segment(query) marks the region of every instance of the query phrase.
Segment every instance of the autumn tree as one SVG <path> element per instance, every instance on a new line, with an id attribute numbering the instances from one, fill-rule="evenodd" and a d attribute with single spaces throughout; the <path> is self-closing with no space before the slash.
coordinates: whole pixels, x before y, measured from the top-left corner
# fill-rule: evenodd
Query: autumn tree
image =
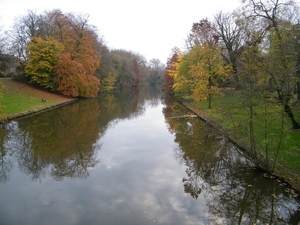
<path id="1" fill-rule="evenodd" d="M 139 84 L 142 85 L 147 85 L 148 83 L 147 77 L 149 73 L 149 69 L 148 62 L 144 56 L 139 53 L 135 52 L 134 54 L 134 58 L 139 66 L 140 76 L 141 74 Z"/>
<path id="2" fill-rule="evenodd" d="M 86 76 L 85 71 L 83 65 L 71 59 L 71 55 L 68 53 L 62 53 L 60 57 L 59 61 L 55 67 L 55 72 L 57 75 L 54 80 L 58 86 L 57 90 L 68 96 L 76 97 L 80 96 L 89 97 L 97 96 L 99 81 L 96 77 L 93 81 L 94 77 L 90 77 Z"/>
<path id="3" fill-rule="evenodd" d="M 189 51 L 185 56 L 182 61 L 179 68 L 179 72 L 176 78 L 173 87 L 176 93 L 182 96 L 187 95 L 186 97 L 191 97 L 197 101 L 203 101 L 208 99 L 208 107 L 211 108 L 212 95 L 219 93 L 219 89 L 220 85 L 229 74 L 231 71 L 231 65 L 226 65 L 222 59 L 221 50 L 217 43 L 218 43 L 218 35 L 214 32 L 210 23 L 207 19 L 203 19 L 198 23 L 194 23 L 190 34 L 187 40 Z"/>
<path id="4" fill-rule="evenodd" d="M 83 66 L 85 70 L 87 75 L 93 75 L 100 64 L 100 60 L 99 47 L 96 33 L 94 32 L 94 28 L 88 24 L 88 15 L 76 15 L 71 14 L 68 16 L 69 22 L 67 28 L 66 26 L 67 31 L 65 32 L 64 39 L 63 43 L 65 46 L 66 51 L 70 53 L 73 60 L 80 62 Z"/>
<path id="5" fill-rule="evenodd" d="M 219 89 L 220 85 L 228 75 L 231 71 L 231 66 L 225 66 L 222 60 L 219 47 L 212 48 L 208 45 L 204 45 L 202 46 L 195 46 L 188 54 L 184 56 L 180 65 L 178 74 L 176 78 L 173 87 L 175 92 L 181 96 L 192 97 L 196 101 L 204 101 L 208 99 L 208 108 L 211 108 L 212 96 L 219 94 Z"/>
<path id="6" fill-rule="evenodd" d="M 179 48 L 175 47 L 174 47 L 171 52 L 170 56 L 167 61 L 166 66 L 165 72 L 164 72 L 162 88 L 164 92 L 169 93 L 173 93 L 173 89 L 174 79 L 176 76 L 178 72 L 179 65 L 181 61 L 182 57 L 182 54 Z"/>
<path id="7" fill-rule="evenodd" d="M 94 76 L 96 70 L 100 65 L 100 56 L 98 47 L 97 36 L 93 30 L 93 29 L 88 23 L 88 16 L 76 15 L 68 14 L 66 17 L 60 18 L 60 22 L 64 25 L 58 28 L 61 40 L 65 48 L 66 53 L 61 57 L 60 64 L 57 65 L 56 70 L 58 77 L 57 81 L 60 88 L 59 89 L 65 91 L 62 93 L 72 93 L 71 95 L 87 97 L 91 97 L 96 95 L 99 89 L 99 79 Z M 63 78 L 63 76 L 69 76 L 73 75 L 72 81 L 68 86 L 63 82 L 70 81 L 69 77 Z M 73 68 L 66 68 L 65 65 L 75 65 L 75 68 L 78 68 L 78 71 L 74 71 Z M 69 75 L 66 75 L 66 71 L 73 72 Z M 70 86 L 70 90 L 65 90 Z M 75 81 L 76 85 L 73 85 Z M 61 80 L 62 84 L 59 83 Z"/>
<path id="8" fill-rule="evenodd" d="M 29 46 L 29 60 L 25 68 L 25 72 L 28 77 L 30 77 L 30 82 L 39 84 L 39 85 L 48 89 L 52 91 L 56 91 L 57 85 L 54 79 L 56 75 L 54 68 L 58 62 L 60 53 L 63 51 L 64 47 L 59 42 L 52 38 L 47 39 L 37 38 L 33 38 Z"/>
<path id="9" fill-rule="evenodd" d="M 28 54 L 29 45 L 35 37 L 45 41 L 52 39 L 63 45 L 63 51 L 59 56 L 54 71 L 55 74 L 49 74 L 50 82 L 55 80 L 55 84 L 52 83 L 45 85 L 46 79 L 42 82 L 40 79 L 31 81 L 54 90 L 57 88 L 66 95 L 88 97 L 97 95 L 101 78 L 101 88 L 105 91 L 110 91 L 117 87 L 128 86 L 135 86 L 142 83 L 160 84 L 161 80 L 161 75 L 164 68 L 161 63 L 158 67 L 153 67 L 142 55 L 130 51 L 122 50 L 110 50 L 104 44 L 101 38 L 97 35 L 96 28 L 89 24 L 89 16 L 85 14 L 66 14 L 57 9 L 45 12 L 40 15 L 29 10 L 28 15 L 17 19 L 14 28 L 11 33 L 11 37 L 15 37 L 12 47 L 14 53 L 21 61 L 18 71 L 22 77 L 27 67 L 27 77 L 33 78 L 37 78 L 36 71 L 38 67 L 41 70 L 46 60 L 42 56 L 40 63 L 38 58 L 29 58 L 38 54 Z M 78 70 L 67 68 L 67 66 L 72 66 Z M 45 50 L 41 49 L 40 52 L 46 51 L 46 47 L 42 46 Z M 40 65 L 33 66 L 32 61 Z M 26 64 L 30 61 L 29 65 Z"/>
<path id="10" fill-rule="evenodd" d="M 99 79 L 95 77 L 95 73 L 100 64 L 100 42 L 94 27 L 88 23 L 88 15 L 63 14 L 60 10 L 53 10 L 53 11 L 38 15 L 30 11 L 27 16 L 20 18 L 15 25 L 16 28 L 12 34 L 16 34 L 17 38 L 14 43 L 16 43 L 16 50 L 24 66 L 26 75 L 30 77 L 32 82 L 38 83 L 42 86 L 54 91 L 58 88 L 65 94 L 69 93 L 72 96 L 92 97 L 96 95 L 99 88 Z M 76 80 L 77 93 L 74 90 L 74 83 L 66 85 L 65 81 L 73 81 Z M 58 48 L 58 42 L 63 48 L 64 53 L 60 57 L 58 61 L 58 52 L 63 53 Z M 74 71 L 73 68 L 66 68 L 66 65 L 73 66 L 80 68 L 79 71 Z M 66 71 L 74 73 L 67 75 Z M 75 79 L 69 79 L 72 74 Z M 57 70 L 52 70 L 55 65 Z M 66 90 L 69 86 L 70 90 Z M 64 74 L 67 77 L 63 78 Z M 28 48 L 30 52 L 28 55 Z"/>
<path id="11" fill-rule="evenodd" d="M 191 31 L 186 41 L 187 47 L 188 49 L 192 49 L 195 46 L 201 46 L 205 44 L 210 45 L 215 45 L 217 44 L 219 40 L 219 36 L 218 35 L 213 29 L 211 22 L 207 19 L 203 19 L 198 22 L 194 23 L 193 23 Z"/>

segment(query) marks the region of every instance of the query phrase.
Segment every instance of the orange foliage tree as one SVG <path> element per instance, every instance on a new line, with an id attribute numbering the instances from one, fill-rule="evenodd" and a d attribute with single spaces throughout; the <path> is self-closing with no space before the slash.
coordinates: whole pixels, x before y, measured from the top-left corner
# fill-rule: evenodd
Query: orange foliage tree
<path id="1" fill-rule="evenodd" d="M 172 52 L 170 58 L 168 58 L 166 68 L 163 79 L 162 90 L 163 88 L 164 92 L 171 93 L 173 93 L 173 89 L 172 88 L 174 83 L 174 79 L 176 75 L 178 72 L 179 65 L 181 61 L 182 57 L 182 54 L 178 47 L 177 49 L 176 47 L 172 49 Z"/>
<path id="2" fill-rule="evenodd" d="M 55 40 L 56 43 L 41 41 L 40 42 L 34 41 L 31 45 L 29 62 L 26 67 L 26 74 L 30 75 L 33 81 L 45 87 L 49 87 L 54 91 L 59 90 L 65 95 L 76 97 L 78 96 L 85 97 L 91 97 L 96 96 L 99 90 L 100 81 L 95 75 L 96 70 L 100 65 L 100 43 L 93 27 L 88 24 L 88 16 L 82 15 L 64 14 L 59 10 L 54 10 L 51 12 L 47 12 L 43 18 L 43 30 L 39 33 L 42 38 L 46 40 Z M 56 50 L 58 43 L 63 47 L 63 52 L 60 51 L 61 55 L 57 54 L 58 50 Z M 56 55 L 56 62 L 54 59 Z M 49 78 L 49 73 L 51 80 Z"/>
<path id="3" fill-rule="evenodd" d="M 57 75 L 54 81 L 58 84 L 57 90 L 68 96 L 77 97 L 79 96 L 90 97 L 96 96 L 99 89 L 100 80 L 93 76 L 87 76 L 83 65 L 76 61 L 71 59 L 70 53 L 62 53 L 60 57 L 58 64 L 54 68 Z"/>
<path id="4" fill-rule="evenodd" d="M 100 56 L 98 48 L 99 44 L 97 41 L 97 36 L 88 24 L 88 19 L 82 16 L 77 16 L 70 15 L 58 18 L 63 26 L 60 29 L 61 40 L 65 46 L 66 54 L 62 55 L 60 62 L 55 69 L 58 76 L 57 83 L 58 81 L 59 90 L 68 95 L 75 96 L 91 97 L 96 96 L 99 90 L 100 80 L 94 75 L 96 70 L 100 65 Z M 72 67 L 74 68 L 68 68 L 68 66 Z"/>

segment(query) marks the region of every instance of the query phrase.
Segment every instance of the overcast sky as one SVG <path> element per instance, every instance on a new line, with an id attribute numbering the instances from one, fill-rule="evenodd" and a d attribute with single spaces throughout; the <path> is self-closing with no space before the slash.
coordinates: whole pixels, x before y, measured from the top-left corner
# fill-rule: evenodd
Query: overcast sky
<path id="1" fill-rule="evenodd" d="M 12 25 L 15 17 L 26 15 L 28 10 L 35 10 L 38 14 L 47 10 L 60 9 L 64 13 L 84 13 L 90 16 L 90 24 L 96 26 L 100 36 L 102 36 L 108 47 L 115 49 L 124 49 L 139 53 L 144 56 L 149 60 L 153 58 L 158 58 L 165 64 L 171 52 L 172 48 L 176 46 L 182 48 L 184 45 L 184 41 L 191 28 L 193 23 L 199 21 L 204 18 L 210 18 L 219 11 L 227 12 L 236 9 L 240 4 L 240 0 L 150 0 L 83 0 L 79 1 L 75 0 L 0 0 L 0 25 L 4 26 L 4 30 L 8 30 Z"/>

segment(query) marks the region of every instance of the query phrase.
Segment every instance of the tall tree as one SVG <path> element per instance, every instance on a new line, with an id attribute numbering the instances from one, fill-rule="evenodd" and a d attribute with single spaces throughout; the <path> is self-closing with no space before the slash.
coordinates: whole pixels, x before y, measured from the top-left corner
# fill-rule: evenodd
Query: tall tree
<path id="1" fill-rule="evenodd" d="M 211 24 L 207 19 L 203 19 L 199 22 L 193 24 L 191 32 L 187 40 L 187 44 L 189 51 L 183 59 L 180 65 L 178 75 L 175 80 L 173 87 L 177 94 L 186 95 L 197 101 L 202 101 L 208 99 L 209 104 L 208 107 L 211 108 L 212 95 L 218 93 L 219 87 L 225 77 L 226 78 L 231 72 L 231 65 L 226 65 L 222 59 L 221 50 L 218 44 L 218 36 L 213 29 Z"/>
<path id="2" fill-rule="evenodd" d="M 80 88 L 85 81 L 85 73 L 84 69 L 82 65 L 76 61 L 72 60 L 71 57 L 70 53 L 64 53 L 60 55 L 60 57 L 59 61 L 55 67 L 55 71 L 57 75 L 54 80 L 58 85 L 58 86 L 57 90 L 68 96 L 77 97 L 80 95 Z"/>
<path id="3" fill-rule="evenodd" d="M 214 22 L 213 27 L 216 33 L 220 38 L 220 44 L 222 48 L 222 55 L 227 64 L 232 64 L 233 79 L 235 87 L 238 88 L 239 84 L 238 69 L 238 59 L 242 53 L 244 40 L 244 33 L 242 27 L 238 23 L 236 16 L 232 13 L 218 12 L 214 17 Z"/>
<path id="4" fill-rule="evenodd" d="M 162 84 L 163 76 L 165 69 L 165 65 L 161 63 L 162 62 L 158 59 L 153 58 L 153 59 L 150 60 L 149 65 L 149 78 L 148 78 L 150 86 L 160 85 Z"/>
<path id="5" fill-rule="evenodd" d="M 28 46 L 30 42 L 34 37 L 38 37 L 40 36 L 41 24 L 41 16 L 39 15 L 35 12 L 31 10 L 28 10 L 27 15 L 16 18 L 14 23 L 13 28 L 9 33 L 10 39 L 11 39 L 11 43 L 10 50 L 12 54 L 16 55 L 19 59 L 24 60 L 28 60 Z"/>
<path id="6" fill-rule="evenodd" d="M 257 157 L 258 154 L 256 144 L 254 125 L 256 121 L 255 112 L 255 108 L 257 105 L 258 99 L 261 99 L 261 96 L 265 96 L 263 92 L 265 91 L 268 84 L 269 77 L 266 73 L 263 67 L 263 62 L 264 60 L 263 55 L 258 45 L 250 45 L 245 47 L 239 59 L 240 67 L 239 69 L 243 76 L 240 76 L 239 82 L 240 86 L 243 91 L 243 98 L 241 102 L 247 111 L 248 110 L 248 121 L 247 127 L 249 139 L 250 147 L 250 152 L 253 156 Z M 242 125 L 240 123 L 240 128 Z"/>
<path id="7" fill-rule="evenodd" d="M 297 45 L 295 47 L 295 34 L 291 32 L 293 30 L 291 24 L 287 19 L 291 16 L 290 12 L 294 12 L 295 3 L 292 1 L 282 1 L 278 0 L 274 1 L 268 1 L 264 2 L 256 0 L 245 1 L 246 17 L 252 18 L 260 22 L 263 26 L 260 41 L 268 41 L 269 43 L 266 49 L 268 56 L 265 66 L 265 70 L 269 73 L 271 82 L 274 89 L 277 93 L 278 98 L 291 121 L 294 129 L 300 129 L 300 123 L 295 119 L 292 107 L 292 97 L 295 91 L 297 80 L 297 59 L 298 56 Z"/>
<path id="8" fill-rule="evenodd" d="M 213 29 L 211 22 L 207 19 L 203 19 L 198 22 L 194 23 L 193 23 L 191 31 L 186 41 L 187 45 L 187 46 L 189 49 L 194 47 L 194 46 L 210 45 L 215 45 L 217 44 L 219 40 L 219 36 L 218 35 Z"/>

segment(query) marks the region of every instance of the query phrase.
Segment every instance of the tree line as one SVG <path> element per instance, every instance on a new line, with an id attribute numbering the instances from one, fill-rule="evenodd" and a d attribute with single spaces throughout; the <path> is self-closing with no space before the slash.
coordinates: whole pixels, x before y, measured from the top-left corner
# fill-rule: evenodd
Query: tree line
<path id="1" fill-rule="evenodd" d="M 292 108 L 295 104 L 299 104 L 300 98 L 300 27 L 299 7 L 296 2 L 289 0 L 277 0 L 273 1 L 267 0 L 244 0 L 239 8 L 230 13 L 218 12 L 210 21 L 206 18 L 193 24 L 191 31 L 186 40 L 186 50 L 183 51 L 176 47 L 172 51 L 167 62 L 164 78 L 163 88 L 181 98 L 191 98 L 197 101 L 211 99 L 211 95 L 219 94 L 220 88 L 229 87 L 246 91 L 250 96 L 255 93 L 276 94 L 277 100 L 281 103 L 290 119 L 294 128 L 299 130 L 300 124 L 295 120 Z"/>
<path id="2" fill-rule="evenodd" d="M 300 103 L 300 27 L 299 6 L 295 0 L 243 0 L 238 8 L 229 13 L 218 12 L 210 19 L 204 18 L 197 22 L 193 23 L 190 32 L 185 41 L 186 46 L 184 50 L 174 47 L 167 61 L 163 84 L 164 91 L 186 101 L 208 101 L 208 108 L 212 108 L 211 100 L 230 92 L 231 96 L 240 96 L 228 105 L 222 104 L 222 115 L 226 117 L 227 123 L 233 129 L 237 136 L 242 136 L 247 138 L 249 142 L 249 151 L 256 158 L 263 159 L 264 167 L 274 171 L 276 163 L 284 144 L 292 141 L 290 131 L 300 129 L 299 107 Z M 296 155 L 297 149 L 291 143 L 288 149 Z M 285 126 L 287 120 L 291 126 L 289 132 Z M 243 112 L 244 118 L 238 117 Z"/>
<path id="3" fill-rule="evenodd" d="M 11 30 L 0 34 L 0 76 L 11 76 L 16 79 L 36 84 L 48 90 L 61 93 L 68 96 L 77 97 L 91 97 L 96 96 L 99 92 L 110 91 L 116 88 L 127 86 L 134 87 L 140 85 L 161 85 L 165 67 L 158 59 L 152 59 L 148 62 L 141 54 L 121 49 L 109 49 L 106 45 L 102 37 L 98 35 L 97 28 L 89 23 L 89 15 L 83 14 L 64 13 L 58 9 L 47 11 L 39 14 L 29 9 L 26 15 L 17 17 Z M 17 65 L 15 71 L 12 65 Z"/>

